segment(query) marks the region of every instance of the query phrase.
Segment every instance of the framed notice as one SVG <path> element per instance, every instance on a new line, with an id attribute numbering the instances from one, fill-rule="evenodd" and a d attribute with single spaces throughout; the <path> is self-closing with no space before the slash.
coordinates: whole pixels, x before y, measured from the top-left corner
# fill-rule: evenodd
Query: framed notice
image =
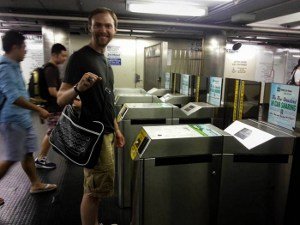
<path id="1" fill-rule="evenodd" d="M 270 99 L 268 119 L 268 122 L 288 129 L 294 131 L 296 122 L 297 110 L 299 95 L 299 86 L 286 85 L 282 84 L 272 83 L 271 86 Z"/>
<path id="2" fill-rule="evenodd" d="M 222 85 L 222 78 L 218 77 L 210 77 L 209 92 L 208 103 L 215 106 L 219 106 L 221 105 L 221 101 Z"/>

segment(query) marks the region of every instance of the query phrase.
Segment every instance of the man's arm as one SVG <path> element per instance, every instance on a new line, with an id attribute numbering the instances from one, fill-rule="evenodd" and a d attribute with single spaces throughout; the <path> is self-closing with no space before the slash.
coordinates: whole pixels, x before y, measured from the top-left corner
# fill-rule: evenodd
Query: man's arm
<path id="1" fill-rule="evenodd" d="M 76 93 L 73 87 L 75 85 L 73 85 L 66 83 L 62 83 L 60 88 L 57 94 L 57 101 L 58 105 L 63 106 L 67 105 L 67 104 L 72 102 L 76 97 L 79 94 L 77 93 Z"/>
<path id="2" fill-rule="evenodd" d="M 34 111 L 38 112 L 41 118 L 45 119 L 49 117 L 49 112 L 46 110 L 28 101 L 23 97 L 22 96 L 18 98 L 12 103 L 20 107 Z"/>
<path id="3" fill-rule="evenodd" d="M 77 85 L 77 89 L 78 91 L 77 93 L 74 89 L 74 85 L 67 83 L 65 83 L 63 82 L 58 92 L 57 97 L 57 101 L 58 105 L 63 106 L 68 105 L 66 104 L 72 103 L 78 94 L 78 92 L 83 92 L 87 90 L 93 86 L 95 82 L 97 82 L 101 81 L 101 77 L 99 77 L 96 75 L 92 73 L 88 72 L 89 73 L 85 73 L 80 80 Z"/>
<path id="4" fill-rule="evenodd" d="M 115 118 L 114 120 L 114 126 L 116 138 L 116 147 L 120 148 L 124 146 L 125 144 L 125 139 L 121 131 L 120 130 L 117 122 Z"/>
<path id="5" fill-rule="evenodd" d="M 49 87 L 48 90 L 49 94 L 53 97 L 57 98 L 57 94 L 58 92 L 56 88 L 57 87 Z"/>

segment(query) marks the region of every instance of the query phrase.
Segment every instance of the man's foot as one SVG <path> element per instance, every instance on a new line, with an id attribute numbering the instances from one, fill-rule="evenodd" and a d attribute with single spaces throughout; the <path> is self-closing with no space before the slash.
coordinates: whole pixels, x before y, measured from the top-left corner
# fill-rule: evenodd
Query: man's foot
<path id="1" fill-rule="evenodd" d="M 54 169 L 56 168 L 56 164 L 51 162 L 49 162 L 47 161 L 47 157 L 42 157 L 41 159 L 37 158 L 35 160 L 35 164 L 36 168 L 37 168 L 50 169 L 48 170 Z"/>
<path id="2" fill-rule="evenodd" d="M 39 185 L 33 186 L 31 187 L 30 192 L 32 194 L 36 194 L 46 192 L 52 191 L 57 189 L 57 185 L 53 184 L 48 184 L 40 183 Z"/>
<path id="3" fill-rule="evenodd" d="M 4 204 L 4 199 L 0 198 L 0 206 Z"/>

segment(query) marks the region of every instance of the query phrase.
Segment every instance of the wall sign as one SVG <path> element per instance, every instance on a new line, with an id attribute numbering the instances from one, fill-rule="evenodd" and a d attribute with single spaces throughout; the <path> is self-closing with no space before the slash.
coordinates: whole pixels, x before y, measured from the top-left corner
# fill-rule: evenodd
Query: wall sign
<path id="1" fill-rule="evenodd" d="M 270 102 L 268 118 L 268 122 L 288 129 L 290 130 L 294 130 L 296 122 L 297 110 L 299 94 L 299 86 L 286 85 L 282 84 L 278 84 L 272 83 L 271 88 L 270 98 Z"/>

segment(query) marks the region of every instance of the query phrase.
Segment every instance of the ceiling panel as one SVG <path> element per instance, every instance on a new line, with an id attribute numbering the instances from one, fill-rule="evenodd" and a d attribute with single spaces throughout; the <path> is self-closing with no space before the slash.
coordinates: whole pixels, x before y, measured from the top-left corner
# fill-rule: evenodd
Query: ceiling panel
<path id="1" fill-rule="evenodd" d="M 183 17 L 173 16 L 151 15 L 135 13 L 126 11 L 126 0 L 25 0 L 0 0 L 0 21 L 0 25 L 8 27 L 11 23 L 17 30 L 19 22 L 19 29 L 38 32 L 43 24 L 55 23 L 64 24 L 71 27 L 71 31 L 76 33 L 87 32 L 86 25 L 86 19 L 89 12 L 95 8 L 104 6 L 110 8 L 115 11 L 121 21 L 119 24 L 119 28 L 134 30 L 138 29 L 151 30 L 155 32 L 151 36 L 168 35 L 174 37 L 178 33 L 178 38 L 190 35 L 191 38 L 198 38 L 207 31 L 226 31 L 227 35 L 243 37 L 243 34 L 267 33 L 277 35 L 284 35 L 288 38 L 295 39 L 295 35 L 299 37 L 300 31 L 292 33 L 290 29 L 284 28 L 281 30 L 272 30 L 269 26 L 264 33 L 258 29 L 247 27 L 246 22 L 232 23 L 231 16 L 243 13 L 255 15 L 255 22 L 271 19 L 275 17 L 290 14 L 294 12 L 300 12 L 300 0 L 235 0 L 229 3 L 220 2 L 216 5 L 209 5 L 208 16 L 200 17 Z M 170 4 L 175 4 L 175 0 L 169 0 Z M 26 18 L 29 14 L 31 18 Z M 30 23 L 35 25 L 30 27 Z"/>

